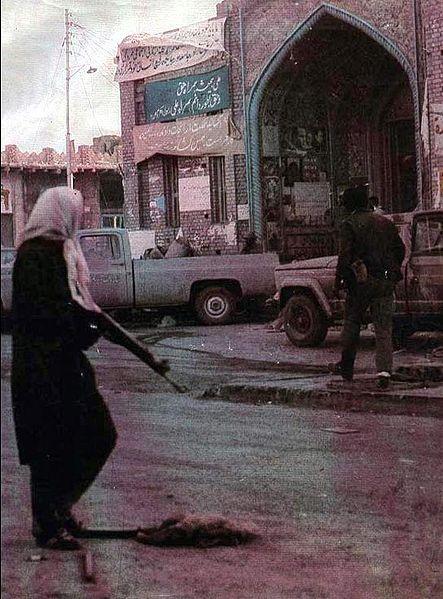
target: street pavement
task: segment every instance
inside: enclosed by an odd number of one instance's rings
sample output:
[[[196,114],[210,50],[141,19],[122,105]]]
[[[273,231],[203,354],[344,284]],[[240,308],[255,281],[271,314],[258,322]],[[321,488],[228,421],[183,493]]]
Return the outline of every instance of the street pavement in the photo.
[[[345,384],[340,377],[329,375],[328,363],[337,362],[340,354],[340,329],[332,329],[323,345],[318,348],[298,348],[293,346],[282,331],[277,332],[262,324],[244,324],[224,327],[184,327],[167,330],[137,330],[138,337],[148,343],[155,343],[156,349],[164,357],[171,358],[173,369],[187,371],[187,364],[198,364],[199,383],[205,390],[205,397],[215,396],[234,401],[268,402],[368,412],[421,415],[443,417],[443,333],[417,334],[409,340],[405,348],[396,351],[394,355],[395,377],[389,389],[384,392],[377,388],[374,361],[374,334],[369,330],[363,331],[360,351],[357,359],[354,380],[351,384]],[[213,360],[217,359],[217,369],[213,368]]]
[[[326,386],[332,380],[324,371],[326,363],[337,356],[338,342],[334,332],[322,350],[297,350],[287,345],[284,334],[267,332],[266,325],[240,325],[229,327],[177,327],[169,330],[140,328],[132,332],[152,343],[156,355],[170,359],[173,375],[188,386],[191,393],[179,395],[125,350],[102,340],[88,353],[96,369],[98,384],[111,410],[119,432],[119,443],[99,478],[79,504],[78,514],[89,526],[128,527],[155,525],[173,514],[221,515],[254,526],[260,533],[259,541],[233,548],[159,548],[140,545],[131,540],[89,540],[84,542],[93,554],[96,584],[81,582],[78,554],[36,551],[30,538],[30,516],[27,468],[18,466],[11,416],[9,383],[11,349],[10,336],[2,334],[2,536],[3,552],[2,593],[5,598],[59,598],[142,599],[154,597],[251,599],[384,598],[432,598],[442,596],[441,510],[443,434],[440,418],[300,407],[264,402],[236,402],[204,396],[208,387],[283,380],[299,382],[317,375]],[[397,357],[397,363],[437,363],[436,346],[419,339]],[[364,339],[357,373],[363,376],[371,360],[372,339]],[[31,554],[45,555],[45,561],[29,561]]]

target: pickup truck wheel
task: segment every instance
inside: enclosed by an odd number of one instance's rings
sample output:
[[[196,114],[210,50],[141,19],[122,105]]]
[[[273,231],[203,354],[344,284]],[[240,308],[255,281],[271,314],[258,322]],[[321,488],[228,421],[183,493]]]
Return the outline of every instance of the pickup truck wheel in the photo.
[[[301,347],[310,347],[320,345],[326,337],[328,329],[327,321],[323,313],[317,304],[309,297],[305,295],[295,295],[288,300],[285,308],[284,327],[287,336],[294,345]]]
[[[232,316],[235,311],[237,299],[233,293],[224,287],[207,287],[198,293],[194,302],[194,306],[198,317],[201,322],[208,325],[217,325],[226,324],[231,321]]]

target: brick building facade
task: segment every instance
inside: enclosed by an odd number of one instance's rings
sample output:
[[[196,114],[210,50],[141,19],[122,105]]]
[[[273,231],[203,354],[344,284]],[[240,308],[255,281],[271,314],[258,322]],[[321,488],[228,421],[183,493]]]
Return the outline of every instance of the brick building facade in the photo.
[[[45,148],[39,153],[31,153],[21,152],[16,145],[7,145],[1,156],[2,202],[2,246],[12,246],[16,244],[39,195],[47,188],[66,185],[66,159],[64,154],[58,154],[53,148]],[[96,228],[102,226],[114,226],[123,224],[123,192],[121,170],[121,153],[120,138],[116,136],[95,137],[93,146],[79,146],[78,150],[73,152],[72,165],[74,188],[80,190],[83,196],[85,209],[83,227],[88,228]]]
[[[155,229],[158,244],[168,243],[180,230],[200,253],[240,251],[246,231],[254,230],[267,249],[275,249],[288,258],[333,252],[333,234],[341,191],[349,185],[365,184],[387,212],[399,212],[442,205],[443,16],[437,0],[394,0],[375,2],[342,0],[331,5],[313,0],[226,0],[217,6],[217,18],[226,18],[224,43],[225,51],[186,69],[170,71],[120,83],[126,223],[129,228]],[[228,65],[230,105],[227,109],[234,130],[242,136],[243,148],[234,152],[206,154],[203,147],[192,156],[163,154],[161,147],[141,160],[134,143],[134,130],[141,127],[148,139],[156,124],[146,122],[145,87],[155,82],[207,74]],[[192,177],[197,191],[201,181],[209,179],[206,202],[191,202],[183,190],[193,190],[185,178]],[[217,118],[209,111],[193,120]],[[177,127],[188,118],[176,118]],[[177,184],[171,186],[171,171]]]

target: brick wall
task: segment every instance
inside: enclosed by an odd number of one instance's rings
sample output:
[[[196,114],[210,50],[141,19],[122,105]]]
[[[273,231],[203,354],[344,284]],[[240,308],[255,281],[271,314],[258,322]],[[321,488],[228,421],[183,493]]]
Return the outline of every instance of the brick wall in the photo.
[[[121,125],[123,152],[123,176],[124,198],[124,210],[126,227],[129,229],[136,229],[140,228],[140,210],[138,192],[138,172],[134,160],[134,147],[132,133],[132,129],[135,123],[135,81],[125,82],[120,84],[120,95]]]
[[[84,204],[84,211],[83,228],[96,228],[100,227],[100,205],[99,182],[98,175],[89,171],[85,171],[74,174],[74,188],[79,190],[83,196]]]
[[[377,0],[377,2],[362,2],[358,0],[339,0],[328,4],[344,10],[366,22],[394,43],[406,57],[412,66],[416,69],[416,58],[421,61],[422,54],[426,56],[426,64],[418,64],[420,77],[419,94],[423,99],[425,75],[428,79],[430,108],[443,102],[443,13],[440,0],[417,0],[418,18],[414,18],[414,0]],[[251,88],[269,61],[272,55],[301,22],[323,3],[317,0],[241,0],[243,8],[243,26],[246,96],[250,92]],[[240,0],[224,0],[217,7],[218,16],[230,14],[230,51],[240,60],[239,11]],[[431,130],[431,150],[430,165],[432,180],[432,203],[437,202],[439,172],[443,169],[443,156],[436,153],[435,131]],[[235,62],[232,70],[234,90],[233,96],[238,103],[234,110],[237,123],[241,126],[243,121],[241,106],[241,71],[239,62]],[[425,197],[423,203],[426,208],[431,205],[430,199]],[[418,52],[416,52],[416,21],[417,19]],[[421,41],[425,47],[425,51],[421,52]],[[424,172],[425,181],[428,173]]]
[[[19,239],[34,206],[40,194],[48,188],[66,185],[66,174],[63,170],[57,173],[56,171],[7,169],[2,168],[2,184],[10,191],[13,208],[13,218],[14,244]],[[83,228],[100,228],[100,205],[99,182],[99,172],[85,171],[74,174],[74,188],[79,190],[82,194],[85,207]]]
[[[131,229],[143,228],[156,230],[156,237],[158,245],[168,245],[175,237],[177,230],[166,225],[164,212],[156,208],[156,198],[164,197],[162,159],[158,155],[138,165],[134,165],[134,153],[132,131],[133,125],[142,125],[146,123],[144,104],[144,89],[147,79],[124,83],[120,85],[122,130],[125,203],[125,212],[127,227]],[[237,251],[238,242],[236,225],[238,196],[245,204],[245,187],[239,194],[236,188],[236,169],[233,156],[225,156],[226,190],[228,223],[224,225],[212,225],[210,211],[181,212],[180,225],[185,236],[189,238],[198,250],[205,253]],[[149,82],[191,75],[215,69],[227,63],[230,69],[230,89],[234,123],[242,129],[243,111],[240,63],[238,59],[239,50],[238,15],[227,21],[225,34],[226,40],[227,57],[217,57],[203,64],[169,73],[165,73],[149,78]],[[186,158],[179,158],[179,169],[185,165]],[[243,155],[242,165],[237,173],[237,181],[245,162]],[[207,157],[201,157],[202,161],[208,161]],[[233,27],[238,29],[232,33]]]
[[[140,204],[143,208],[143,221],[145,229],[156,229],[156,244],[165,248],[172,242],[180,229],[185,237],[192,245],[199,254],[213,254],[217,251],[224,253],[235,253],[238,249],[238,243],[236,223],[237,215],[237,197],[234,170],[234,157],[225,157],[227,214],[227,222],[222,224],[212,224],[211,219],[211,209],[203,210],[181,211],[179,226],[175,227],[166,226],[165,211],[158,208],[158,199],[164,200],[165,194],[163,176],[162,156],[155,156],[138,166],[140,191]],[[204,165],[203,172],[208,174],[208,157],[203,156],[196,158],[178,157],[179,178],[191,178],[196,174],[192,172],[191,163]]]
[[[159,239],[166,243],[174,237],[174,231],[166,226],[163,213],[150,204],[155,198],[164,195],[161,161],[155,157],[137,168],[133,163],[134,155],[132,129],[133,125],[145,123],[143,91],[145,80],[121,84],[121,102],[126,221],[129,228],[156,228]],[[243,33],[245,68],[246,96],[272,55],[297,26],[323,3],[317,0],[241,0],[243,7]],[[362,2],[358,0],[337,0],[333,5],[358,17],[381,33],[400,49],[414,68],[416,63],[416,48],[414,4],[413,0],[379,0],[372,2]],[[198,236],[201,247],[212,252],[208,244],[210,239],[213,248],[228,251],[234,245],[241,248],[242,240],[250,225],[247,220],[237,221],[237,205],[247,204],[246,170],[244,156],[226,157],[226,183],[229,218],[236,223],[235,244],[229,234],[214,230],[204,213],[181,213],[181,223],[185,233]],[[423,38],[428,52],[426,70],[422,64],[422,71],[428,76],[430,106],[442,102],[443,73],[441,49],[442,45],[442,13],[439,0],[422,0]],[[226,60],[230,68],[230,78],[233,118],[240,131],[244,130],[239,6],[240,0],[226,0],[217,5],[217,16],[228,16],[226,27]],[[443,157],[435,155],[435,132],[432,132],[430,170],[432,174],[432,195],[435,201],[438,191],[438,173],[443,167]],[[221,66],[225,62],[215,59],[204,64],[172,73],[158,75],[148,81],[195,74]],[[424,206],[430,205],[430,200],[425,200]]]
[[[2,181],[2,186],[9,191],[9,201],[11,202],[13,213],[13,240],[15,245],[24,228],[26,220],[24,195],[23,176],[22,171],[16,170],[3,171],[3,168],[1,177]]]
[[[314,10],[324,3],[318,0],[301,0],[297,2],[293,0],[243,0],[244,41],[246,65],[246,85],[249,90],[271,56],[294,30],[298,24],[305,20]],[[389,39],[393,40],[414,65],[415,60],[413,20],[413,0],[379,0],[372,2],[361,2],[361,0],[340,0],[331,4],[360,18],[376,28]],[[238,0],[227,0],[218,5],[219,16],[231,8],[231,18],[238,21]],[[238,28],[232,27],[234,32]],[[437,7],[438,0],[434,1]]]
[[[443,190],[439,184],[439,176],[443,169],[443,152],[437,150],[437,134],[435,125],[437,105],[440,105],[439,110],[443,109],[443,13],[440,0],[424,0],[422,5],[423,15],[423,27],[425,47],[426,65],[425,70],[428,82],[430,130],[430,149],[431,189],[432,205],[443,207]]]

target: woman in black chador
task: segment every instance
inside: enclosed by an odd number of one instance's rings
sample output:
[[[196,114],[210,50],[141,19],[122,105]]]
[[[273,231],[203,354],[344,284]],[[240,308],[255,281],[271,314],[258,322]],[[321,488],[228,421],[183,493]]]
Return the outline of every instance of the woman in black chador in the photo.
[[[33,534],[39,547],[70,550],[81,548],[76,538],[80,526],[70,510],[95,479],[115,446],[116,432],[109,412],[97,389],[93,369],[83,353],[100,337],[101,312],[88,293],[89,271],[80,247],[75,238],[83,213],[83,201],[80,193],[64,186],[46,190],[39,198],[25,229],[23,240],[18,250],[13,273],[13,334],[12,401],[20,463],[30,466],[33,522]]]

